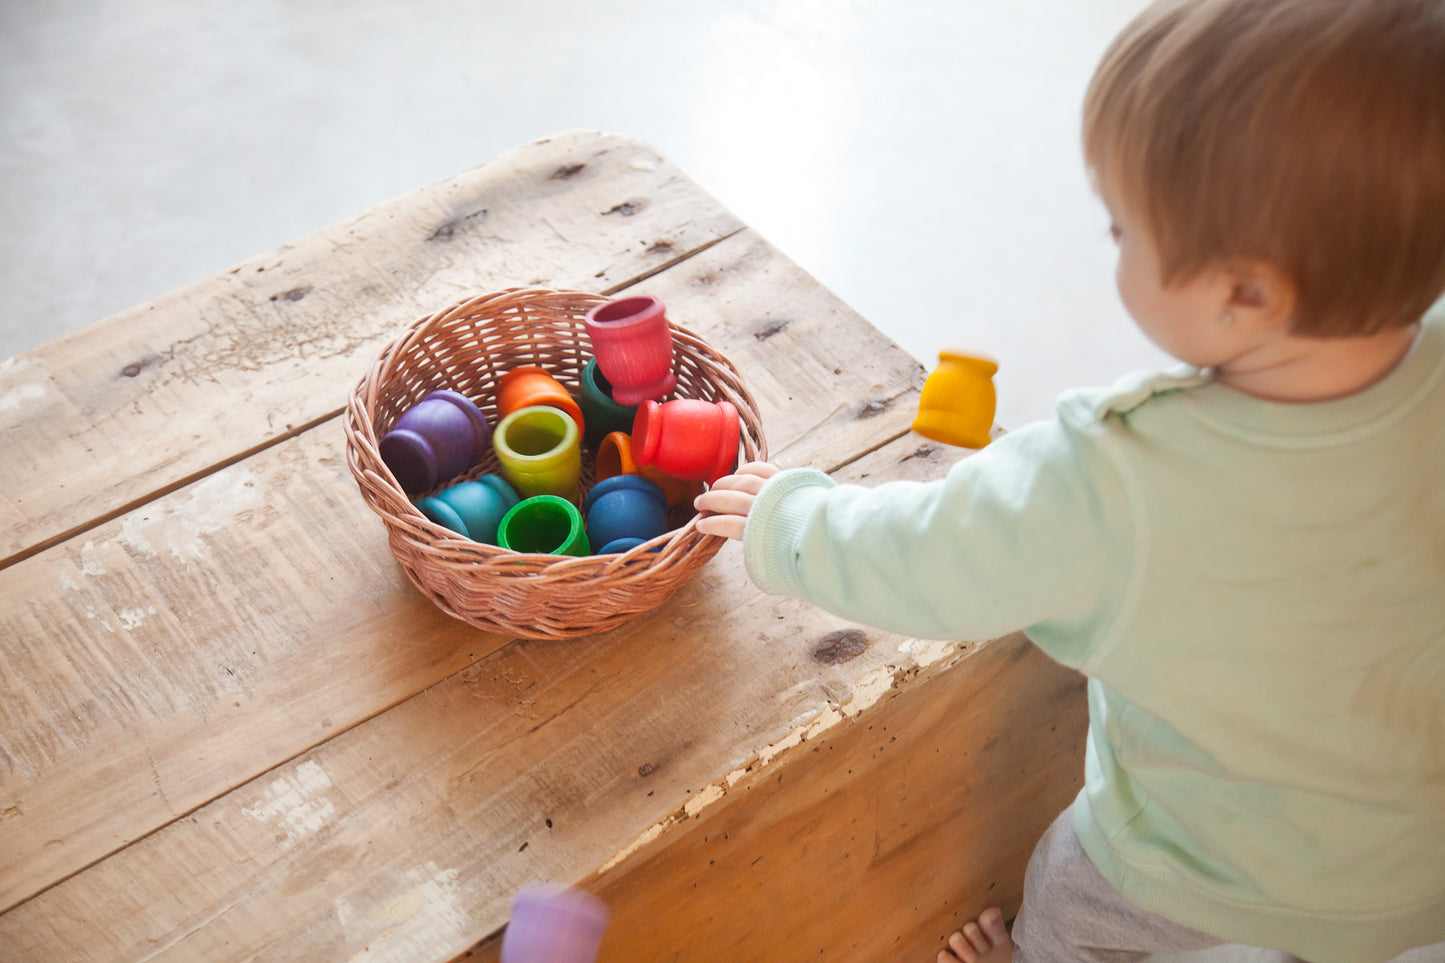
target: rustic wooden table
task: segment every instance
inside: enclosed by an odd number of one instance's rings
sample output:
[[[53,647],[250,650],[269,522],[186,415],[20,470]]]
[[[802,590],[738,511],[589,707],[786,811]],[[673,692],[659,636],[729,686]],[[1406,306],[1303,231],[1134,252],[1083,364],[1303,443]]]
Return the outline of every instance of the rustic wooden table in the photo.
[[[515,285],[650,293],[737,364],[759,403],[774,460],[866,482],[939,476],[960,454],[908,434],[925,370],[641,142],[584,131],[533,143],[0,365],[0,960],[439,960],[493,957],[516,889],[538,879],[586,886],[613,907],[603,960],[926,960],[959,917],[994,901],[1016,908],[1025,859],[1040,831],[1077,789],[1084,714],[1081,683],[1019,639],[929,644],[850,625],[797,601],[761,595],[746,579],[737,546],[729,546],[667,604],[615,631],[560,643],[488,636],[442,614],[406,582],[346,467],[340,413],[352,385],[400,326],[462,298]]]

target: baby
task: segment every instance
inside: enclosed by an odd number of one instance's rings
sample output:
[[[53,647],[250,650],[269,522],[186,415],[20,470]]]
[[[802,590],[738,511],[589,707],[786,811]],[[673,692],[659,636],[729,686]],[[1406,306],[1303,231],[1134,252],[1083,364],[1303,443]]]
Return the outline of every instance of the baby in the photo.
[[[1035,848],[1012,935],[995,907],[953,934],[939,961],[1121,961],[1230,942],[1275,948],[1318,963],[1367,963],[1445,941],[1445,304],[1431,308],[1445,291],[1445,3],[1440,0],[1168,0],[1144,11],[1110,47],[1086,94],[1084,153],[1118,245],[1117,284],[1125,306],[1145,334],[1184,365],[1061,397],[1055,418],[1010,433],[932,482],[838,487],[822,472],[749,463],[697,499],[701,530],[742,540],[749,576],[767,592],[799,596],[852,620],[923,638],[989,638],[1020,628],[1051,657],[1089,678],[1085,787]],[[1445,943],[1410,958],[1445,960]]]

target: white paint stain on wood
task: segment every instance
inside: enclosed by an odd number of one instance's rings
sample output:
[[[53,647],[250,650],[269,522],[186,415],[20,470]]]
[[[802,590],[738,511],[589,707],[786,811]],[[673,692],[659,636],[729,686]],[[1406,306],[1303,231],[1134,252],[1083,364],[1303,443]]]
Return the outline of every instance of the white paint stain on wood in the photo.
[[[968,648],[967,644],[955,641],[907,639],[899,645],[900,651],[909,656],[915,666],[926,667],[963,652]]]
[[[133,630],[144,625],[147,615],[155,615],[158,610],[152,605],[143,609],[136,607],[119,610],[116,614],[125,629]]]
[[[109,633],[114,634],[115,630],[107,620],[100,618],[94,608],[87,607],[86,616],[87,620],[93,620],[97,621],[99,625]]]
[[[714,784],[706,787],[684,805],[684,813],[688,818],[696,817],[706,808],[724,797],[725,791],[722,786]]]
[[[153,556],[159,554],[150,541],[146,532],[152,527],[149,516],[143,513],[131,512],[124,517],[120,533],[115,540],[140,556]]]
[[[285,848],[321,829],[335,812],[334,804],[322,795],[333,786],[330,778],[316,762],[308,760],[280,778],[273,780],[266,790],[259,805],[242,809],[246,815],[264,824],[275,825],[287,833],[280,843]]]
[[[39,400],[45,397],[47,393],[43,385],[33,383],[19,386],[0,395],[0,412],[19,410],[26,403]]]
[[[679,820],[675,815],[650,826],[627,845],[606,861],[598,870],[599,874],[604,874],[617,866],[634,853],[644,848],[662,836],[665,830],[669,828]]]
[[[454,868],[441,868],[432,860],[421,867],[402,873],[402,884],[405,889],[370,912],[359,910],[343,897],[334,901],[337,918],[349,945],[364,944],[363,948],[350,957],[351,963],[409,963],[414,960],[434,957],[446,947],[454,945],[465,935],[468,918],[459,886],[459,871]]]
[[[801,744],[804,740],[806,726],[792,731],[782,739],[760,749],[757,755],[756,768],[763,768],[771,764],[774,759],[782,753]]]
[[[255,506],[263,499],[255,472],[241,467],[215,473],[192,487],[184,499],[170,499],[159,502],[151,509],[132,513],[125,518],[116,541],[136,554],[150,557],[167,551],[179,561],[199,561],[205,558],[205,538],[233,525],[238,514]]]
[[[853,686],[851,699],[840,708],[844,715],[850,718],[855,717],[875,704],[893,688],[899,677],[900,666],[886,665],[875,669],[861,678]]]
[[[45,385],[40,381],[34,380],[38,377],[43,380],[46,376],[38,370],[39,366],[33,359],[16,356],[0,362],[0,412],[17,411],[26,403],[44,398],[47,393]]]
[[[88,577],[94,577],[106,574],[106,569],[101,565],[97,548],[93,541],[88,541],[81,547],[81,565],[80,570],[82,574]]]

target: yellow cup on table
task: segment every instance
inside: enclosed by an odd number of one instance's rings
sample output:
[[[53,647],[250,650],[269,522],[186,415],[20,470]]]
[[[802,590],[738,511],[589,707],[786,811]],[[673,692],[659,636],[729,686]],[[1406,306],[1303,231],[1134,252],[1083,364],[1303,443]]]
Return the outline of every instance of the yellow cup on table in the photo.
[[[912,425],[912,430],[933,440],[962,448],[979,449],[988,445],[996,408],[996,395],[991,376],[999,369],[995,361],[952,350],[940,351],[940,364],[927,378],[919,401],[919,411]]]

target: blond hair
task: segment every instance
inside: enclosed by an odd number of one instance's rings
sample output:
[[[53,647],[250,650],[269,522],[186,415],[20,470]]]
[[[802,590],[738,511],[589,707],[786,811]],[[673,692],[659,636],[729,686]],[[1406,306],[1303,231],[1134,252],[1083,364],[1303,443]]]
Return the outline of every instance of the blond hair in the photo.
[[[1141,13],[1110,46],[1089,87],[1084,110],[1084,149],[1088,165],[1142,224],[1161,254],[1165,285],[1234,259],[1262,259],[1284,273],[1296,290],[1295,334],[1316,337],[1365,335],[1415,323],[1445,289],[1445,0],[1163,0]]]

